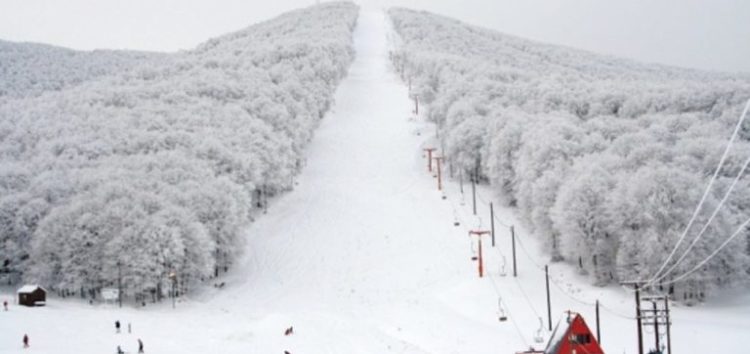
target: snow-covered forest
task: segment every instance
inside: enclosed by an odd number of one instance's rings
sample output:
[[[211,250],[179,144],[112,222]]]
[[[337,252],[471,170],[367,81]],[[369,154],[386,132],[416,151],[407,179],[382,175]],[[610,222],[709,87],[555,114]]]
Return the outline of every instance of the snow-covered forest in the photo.
[[[324,113],[332,106],[333,92],[353,59],[352,34],[359,10],[351,3],[329,3],[287,13],[271,20],[208,41],[193,50],[170,54],[103,52],[84,53],[32,44],[0,43],[0,155],[0,275],[4,282],[34,281],[64,295],[97,296],[100,288],[115,286],[120,278],[126,299],[144,301],[161,297],[171,286],[170,273],[174,273],[182,293],[228,269],[243,246],[242,227],[252,220],[253,210],[264,207],[268,197],[293,188],[294,178],[304,164],[302,153]]]
[[[5,97],[14,97],[19,98],[33,96],[49,91],[57,91],[99,77],[129,70],[136,66],[142,66],[149,62],[157,62],[168,55],[157,53],[126,51],[98,50],[89,52],[72,50],[43,44],[27,43],[17,43],[0,40],[0,101]]]
[[[389,13],[399,40],[399,49],[391,54],[392,63],[421,103],[426,104],[429,119],[437,124],[440,146],[454,177],[475,178],[487,184],[510,205],[516,207],[530,229],[541,238],[552,260],[571,262],[600,285],[635,279],[649,279],[665,261],[683,233],[716,168],[750,93],[750,75],[706,72],[635,62],[552,45],[547,45],[463,24],[440,16],[403,9],[392,9]],[[662,278],[663,290],[673,293],[678,300],[702,299],[712,290],[746,280],[750,266],[746,229],[716,257],[680,283],[669,284],[672,279],[694,268],[742,225],[750,207],[750,179],[743,178],[731,189],[735,176],[744,173],[743,163],[750,155],[749,130],[743,128],[705,202],[667,268],[669,275]],[[714,211],[731,188],[723,207]]]

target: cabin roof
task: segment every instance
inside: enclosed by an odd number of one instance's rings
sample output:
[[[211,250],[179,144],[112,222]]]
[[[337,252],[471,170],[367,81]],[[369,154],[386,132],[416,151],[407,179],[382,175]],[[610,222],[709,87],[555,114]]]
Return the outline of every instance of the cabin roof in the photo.
[[[24,285],[24,286],[19,289],[18,289],[17,293],[20,294],[32,293],[33,292],[38,289],[40,289],[46,292],[46,290],[40,286],[38,285]]]

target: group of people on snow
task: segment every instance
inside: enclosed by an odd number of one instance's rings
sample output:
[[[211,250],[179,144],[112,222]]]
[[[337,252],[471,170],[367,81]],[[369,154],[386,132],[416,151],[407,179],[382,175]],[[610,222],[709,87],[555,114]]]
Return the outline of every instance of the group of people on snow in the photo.
[[[145,353],[144,350],[144,346],[143,341],[139,338],[137,339],[138,345],[138,353]],[[121,331],[121,324],[119,320],[115,320],[115,330],[118,335]],[[116,349],[116,353],[119,354],[123,354],[125,353],[122,349],[120,345],[118,345]],[[128,333],[131,333],[131,325],[132,324],[128,323]]]

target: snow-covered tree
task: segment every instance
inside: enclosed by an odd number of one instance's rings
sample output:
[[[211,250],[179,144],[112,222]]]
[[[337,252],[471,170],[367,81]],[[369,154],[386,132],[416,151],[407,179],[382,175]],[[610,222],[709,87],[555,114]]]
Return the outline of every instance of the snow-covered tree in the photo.
[[[648,64],[539,43],[468,25],[437,15],[397,8],[388,11],[400,45],[390,54],[395,69],[426,106],[427,118],[437,125],[447,161],[456,167],[480,172],[479,181],[489,181],[501,198],[518,209],[528,228],[540,237],[552,257],[579,265],[600,285],[624,279],[650,276],[664,262],[687,223],[722,154],[722,150],[750,93],[750,75],[717,73]],[[681,263],[669,274],[670,278],[691,269],[747,218],[748,181],[741,180],[722,209]],[[747,277],[749,269],[747,235],[690,278],[670,290],[693,296]],[[691,244],[750,153],[749,134],[745,124],[705,205],[686,239]],[[678,259],[689,246],[681,245],[677,253]]]

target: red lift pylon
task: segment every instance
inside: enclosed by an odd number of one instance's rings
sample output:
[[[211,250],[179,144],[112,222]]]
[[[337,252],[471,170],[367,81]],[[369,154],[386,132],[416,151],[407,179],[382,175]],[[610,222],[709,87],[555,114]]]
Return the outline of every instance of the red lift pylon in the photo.
[[[478,238],[478,266],[479,278],[483,277],[483,267],[482,246],[482,240],[481,236],[484,235],[490,235],[492,231],[486,230],[471,230],[468,232],[469,236],[476,235]]]
[[[427,152],[428,156],[428,172],[432,173],[432,159],[433,161],[432,153],[437,149],[435,148],[424,148],[423,150]]]

